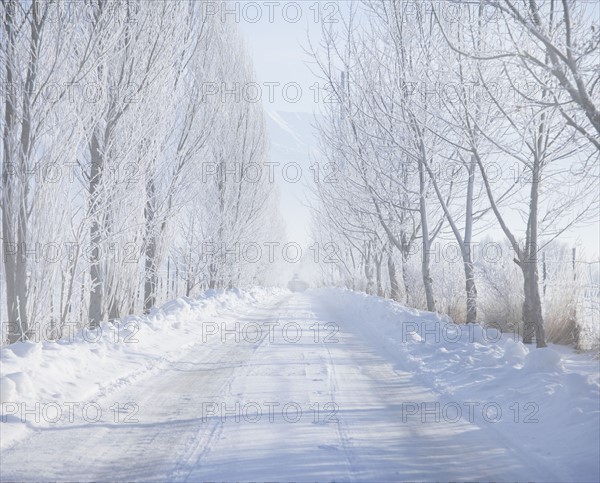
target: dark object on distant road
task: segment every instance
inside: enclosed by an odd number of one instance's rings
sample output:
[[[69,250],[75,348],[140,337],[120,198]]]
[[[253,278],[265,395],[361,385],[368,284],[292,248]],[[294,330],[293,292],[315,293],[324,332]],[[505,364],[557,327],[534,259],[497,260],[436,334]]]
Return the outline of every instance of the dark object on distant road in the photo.
[[[298,274],[295,274],[293,278],[293,279],[288,282],[288,289],[293,292],[300,292],[305,291],[308,287],[308,283],[302,280],[300,280]]]

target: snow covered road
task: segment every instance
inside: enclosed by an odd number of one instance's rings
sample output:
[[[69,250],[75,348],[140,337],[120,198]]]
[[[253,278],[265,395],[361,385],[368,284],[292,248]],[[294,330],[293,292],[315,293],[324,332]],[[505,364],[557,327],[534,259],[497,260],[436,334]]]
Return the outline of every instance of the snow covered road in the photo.
[[[1,452],[1,480],[154,481],[377,481],[434,480],[559,481],[566,477],[540,455],[525,453],[521,447],[496,430],[495,425],[477,419],[430,416],[425,423],[416,412],[422,404],[431,409],[441,399],[437,393],[419,384],[412,373],[399,369],[387,349],[366,334],[357,320],[341,317],[335,302],[317,291],[281,296],[271,304],[234,317],[202,323],[196,342],[157,370],[95,399],[94,406],[85,413],[74,409],[72,422],[65,417],[57,424],[38,426],[28,438]]]

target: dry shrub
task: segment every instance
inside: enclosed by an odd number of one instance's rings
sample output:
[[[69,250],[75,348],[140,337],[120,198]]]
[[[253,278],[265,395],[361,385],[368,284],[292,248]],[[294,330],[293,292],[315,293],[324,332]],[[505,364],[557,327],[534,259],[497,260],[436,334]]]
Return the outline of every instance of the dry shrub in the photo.
[[[522,334],[523,277],[520,269],[512,260],[510,256],[511,251],[508,245],[503,245],[502,258],[494,263],[480,259],[477,264],[477,285],[479,294],[478,305],[480,319],[485,325],[497,328],[503,332]]]

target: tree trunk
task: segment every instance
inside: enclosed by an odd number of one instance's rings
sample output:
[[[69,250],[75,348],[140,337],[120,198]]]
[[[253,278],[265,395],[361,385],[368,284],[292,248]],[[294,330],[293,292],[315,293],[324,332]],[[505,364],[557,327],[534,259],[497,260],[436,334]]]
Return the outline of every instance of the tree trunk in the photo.
[[[69,271],[69,285],[66,293],[65,300],[65,304],[63,309],[61,318],[60,323],[60,332],[59,337],[62,337],[62,330],[65,323],[66,323],[68,314],[71,313],[72,302],[71,302],[73,295],[77,261],[79,258],[79,245],[78,247]]]
[[[472,154],[468,171],[469,175],[467,189],[466,209],[464,238],[462,241],[462,253],[465,276],[465,284],[467,304],[466,323],[477,323],[477,291],[475,281],[472,248],[473,210],[473,203],[474,185],[476,165],[476,158]],[[460,243],[460,238],[456,240]]]
[[[211,262],[208,267],[209,280],[208,287],[209,289],[213,289],[217,288],[218,283],[217,278],[217,264],[215,261],[211,261]]]
[[[149,313],[150,309],[156,305],[156,295],[158,278],[157,274],[156,253],[156,240],[154,235],[155,203],[155,188],[153,179],[149,179],[146,185],[146,203],[144,212],[146,228],[145,253],[145,272],[144,295],[144,312]]]
[[[27,312],[28,297],[26,247],[28,231],[28,212],[29,182],[27,170],[32,142],[32,118],[31,107],[37,73],[40,44],[40,32],[43,20],[39,19],[39,10],[31,5],[32,15],[30,20],[31,34],[29,45],[29,58],[23,95],[21,101],[22,111],[19,117],[15,111],[18,101],[14,83],[13,61],[16,55],[14,51],[14,21],[13,13],[17,8],[16,2],[12,2],[6,6],[3,23],[8,41],[7,56],[5,61],[7,93],[5,100],[5,121],[3,135],[3,163],[2,186],[4,195],[2,201],[2,235],[5,246],[5,269],[7,289],[7,314],[9,318],[8,337],[10,344],[30,337]],[[18,141],[15,129],[17,119],[22,125]],[[17,188],[17,180],[21,177],[20,191]],[[17,172],[10,173],[11,166]]]
[[[119,290],[119,284],[116,285],[117,291],[113,292],[109,300],[108,315],[108,320],[114,320],[120,318],[121,314],[119,307],[119,303],[121,300],[121,290]]]
[[[410,305],[409,302],[410,297],[409,296],[410,291],[408,272],[408,267],[407,265],[408,259],[407,255],[404,251],[402,254],[402,277],[405,295],[405,303],[408,307]]]
[[[473,264],[469,257],[466,258],[463,258],[463,263],[465,275],[465,284],[467,300],[467,304],[466,323],[477,323],[477,291],[474,276]]]
[[[388,251],[387,266],[391,289],[390,298],[395,301],[400,301],[400,290],[396,271],[396,267],[393,258],[393,249],[390,248]]]
[[[419,170],[420,198],[419,202],[420,206],[420,213],[422,232],[422,249],[423,249],[421,266],[422,270],[422,276],[426,298],[427,310],[434,313],[436,310],[435,302],[433,292],[433,281],[430,274],[430,245],[425,197],[425,174],[424,163],[421,159],[419,162]]]
[[[382,253],[379,257],[375,257],[376,271],[376,283],[377,295],[381,297],[384,297],[384,293],[382,283],[382,272],[381,267],[383,255],[382,257]]]
[[[16,279],[16,274],[18,259],[18,240],[13,225],[12,211],[14,206],[15,188],[14,182],[16,173],[10,171],[10,166],[15,166],[11,138],[15,116],[16,97],[13,85],[12,58],[14,51],[13,20],[12,13],[16,5],[9,4],[5,10],[5,15],[3,20],[7,45],[7,58],[5,62],[7,84],[4,111],[3,148],[2,195],[2,234],[4,257],[4,266],[6,286],[6,298],[8,322],[8,343],[11,344],[21,339],[22,333],[20,326]]]
[[[539,187],[541,164],[539,156],[535,155],[532,170],[532,180],[530,194],[530,203],[524,256],[520,261],[520,265],[524,279],[523,328],[523,342],[531,344],[535,333],[536,347],[541,348],[546,347],[546,341],[539,289],[538,258],[538,213]],[[540,126],[540,132],[542,131],[544,123],[543,117]],[[537,143],[541,143],[542,139],[541,134]]]
[[[91,250],[90,257],[90,294],[88,312],[88,324],[91,329],[95,328],[100,324],[104,317],[103,305],[104,303],[104,286],[100,262],[101,223],[99,219],[100,215],[99,211],[102,170],[102,155],[96,129],[91,138],[89,148],[91,161],[90,184],[89,191],[90,191],[89,214],[91,218],[90,235]]]
[[[366,244],[365,255],[363,256],[364,264],[364,272],[366,279],[366,284],[365,291],[368,295],[372,295],[374,291],[373,272],[371,265],[370,243]]]
[[[526,262],[521,265],[524,278],[524,284],[523,321],[523,342],[529,344],[533,342],[534,334],[536,341],[536,346],[539,348],[546,347],[546,342],[539,289],[537,263],[531,262]]]

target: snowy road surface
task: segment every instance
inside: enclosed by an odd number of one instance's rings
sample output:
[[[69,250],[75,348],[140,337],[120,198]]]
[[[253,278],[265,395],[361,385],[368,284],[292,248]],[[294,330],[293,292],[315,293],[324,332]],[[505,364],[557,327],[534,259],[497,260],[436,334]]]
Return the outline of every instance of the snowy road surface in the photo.
[[[423,422],[417,417],[407,417],[410,402],[426,403],[432,408],[440,396],[415,382],[413,375],[396,367],[384,348],[372,342],[354,320],[344,320],[336,314],[335,302],[313,292],[280,296],[276,303],[227,320],[228,334],[221,331],[223,318],[197,332],[198,342],[167,363],[163,369],[97,398],[84,419],[80,410],[73,410],[74,420],[38,427],[29,437],[1,453],[1,480],[58,480],[233,481],[336,481],[481,480],[557,481],[563,479],[542,455],[525,454],[520,447],[497,432],[493,424],[461,418],[456,423],[445,417],[438,422]],[[239,340],[235,341],[235,322],[240,322]],[[98,422],[92,422],[99,407],[103,411]]]

